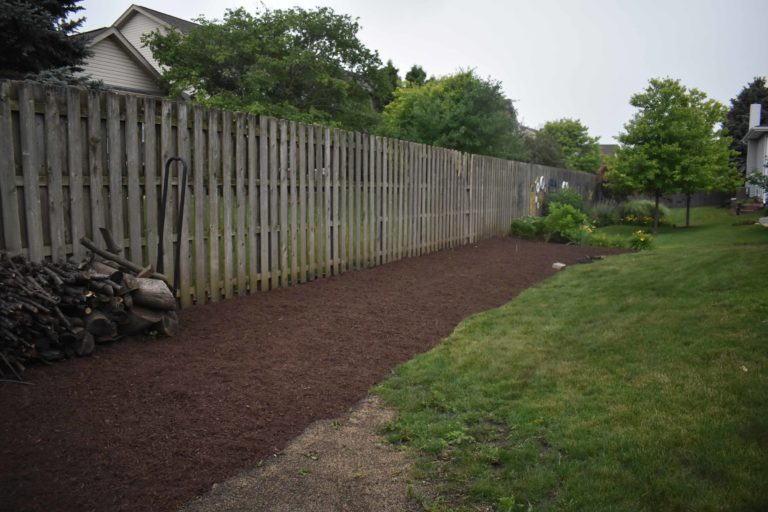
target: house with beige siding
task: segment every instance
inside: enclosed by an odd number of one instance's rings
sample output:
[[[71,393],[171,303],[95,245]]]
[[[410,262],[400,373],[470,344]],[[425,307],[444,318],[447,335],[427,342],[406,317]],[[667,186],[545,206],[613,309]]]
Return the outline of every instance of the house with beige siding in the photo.
[[[143,45],[141,39],[143,35],[156,31],[164,32],[175,30],[186,33],[197,24],[143,6],[131,5],[111,26],[83,33],[79,35],[88,39],[88,45],[93,55],[83,64],[84,73],[96,80],[101,80],[108,88],[154,95],[163,94],[160,84],[161,67],[153,57],[149,48]]]

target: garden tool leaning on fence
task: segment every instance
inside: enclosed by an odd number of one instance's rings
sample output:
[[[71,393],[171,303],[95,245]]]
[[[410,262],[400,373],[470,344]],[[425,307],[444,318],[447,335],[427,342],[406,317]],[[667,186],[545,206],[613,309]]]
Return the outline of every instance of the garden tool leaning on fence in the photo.
[[[158,273],[162,274],[164,270],[164,229],[167,204],[167,198],[170,186],[170,167],[173,162],[179,162],[182,167],[180,180],[176,233],[177,237],[174,249],[173,287],[171,290],[175,295],[180,285],[180,276],[179,272],[180,262],[181,232],[182,234],[188,168],[186,163],[181,157],[171,157],[166,160],[161,198],[160,209],[158,221],[158,240],[157,263],[156,268]]]

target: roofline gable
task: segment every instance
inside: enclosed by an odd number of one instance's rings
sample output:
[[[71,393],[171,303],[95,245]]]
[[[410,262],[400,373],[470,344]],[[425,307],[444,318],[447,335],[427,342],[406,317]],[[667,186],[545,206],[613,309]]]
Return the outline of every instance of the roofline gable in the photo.
[[[93,46],[108,37],[114,37],[118,42],[137,62],[141,66],[151,74],[155,79],[159,81],[161,76],[155,67],[150,64],[147,60],[125,37],[116,27],[112,26],[100,33],[88,42],[87,46]]]
[[[183,33],[189,30],[189,27],[178,26],[173,23],[166,20],[155,14],[156,12],[169,18],[178,19],[180,24],[193,25],[197,25],[196,23],[157,11],[138,5],[132,4],[111,26],[118,28],[127,21],[130,16],[135,13],[139,13],[145,16],[159,24],[167,28],[177,30]]]

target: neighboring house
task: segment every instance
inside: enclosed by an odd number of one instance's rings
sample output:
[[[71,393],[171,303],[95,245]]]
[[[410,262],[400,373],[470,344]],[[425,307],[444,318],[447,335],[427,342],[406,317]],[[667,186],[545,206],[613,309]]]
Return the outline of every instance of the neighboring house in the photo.
[[[618,144],[600,144],[599,147],[601,155],[607,156],[611,156],[615,155],[616,151],[618,148]]]
[[[160,84],[161,67],[153,57],[149,48],[144,46],[141,41],[142,36],[157,30],[164,33],[170,30],[177,30],[185,34],[197,24],[142,6],[131,5],[111,26],[79,34],[89,40],[87,45],[93,54],[83,65],[84,73],[96,80],[101,80],[109,88],[154,95],[164,93]]]
[[[768,175],[768,127],[765,123],[761,124],[761,104],[752,104],[750,108],[749,125],[749,130],[742,140],[747,146],[746,169],[747,174],[756,173],[764,175]],[[764,202],[768,202],[768,190],[762,188],[754,185],[746,184],[746,190],[748,197],[756,197],[760,199]],[[768,111],[766,115],[768,118]]]

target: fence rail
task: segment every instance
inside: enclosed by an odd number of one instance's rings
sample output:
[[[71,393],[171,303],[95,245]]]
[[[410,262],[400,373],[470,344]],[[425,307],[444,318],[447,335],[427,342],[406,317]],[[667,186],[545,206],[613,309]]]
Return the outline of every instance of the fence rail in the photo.
[[[198,106],[153,97],[4,81],[0,83],[0,249],[29,256],[32,260],[82,258],[85,250],[77,241],[84,235],[98,241],[98,227],[108,227],[130,260],[155,265],[158,251],[158,219],[162,172],[167,159],[178,155],[190,165],[182,233],[175,233],[180,180],[173,176],[163,244],[167,274],[180,273],[180,297],[183,306],[290,285],[460,245],[505,233],[512,218],[537,212],[543,188],[567,185],[589,195],[595,186],[594,175],[488,157],[377,136]],[[172,242],[181,239],[180,268],[172,269]]]

